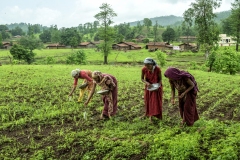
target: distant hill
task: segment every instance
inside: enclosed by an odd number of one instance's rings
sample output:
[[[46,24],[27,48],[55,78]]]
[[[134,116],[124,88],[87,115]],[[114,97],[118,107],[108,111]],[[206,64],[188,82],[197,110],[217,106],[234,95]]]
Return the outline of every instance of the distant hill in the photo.
[[[152,22],[153,26],[156,22],[157,21],[159,25],[166,26],[170,26],[174,25],[175,26],[180,25],[183,20],[183,17],[171,15],[167,16],[162,16],[153,18],[149,18]],[[231,13],[230,9],[229,11],[217,12],[217,17],[215,19],[216,22],[219,23],[222,21],[220,20],[227,18]],[[129,22],[130,26],[137,26],[137,23],[140,22],[142,24],[143,24],[143,20],[140,20],[140,21]]]

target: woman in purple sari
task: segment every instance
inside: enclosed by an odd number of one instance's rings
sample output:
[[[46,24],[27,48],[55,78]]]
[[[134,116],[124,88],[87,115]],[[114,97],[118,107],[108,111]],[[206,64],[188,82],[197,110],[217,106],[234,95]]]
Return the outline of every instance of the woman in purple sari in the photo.
[[[95,91],[96,87],[96,85],[98,85],[103,88],[101,89],[104,90],[109,90],[109,92],[103,95],[102,98],[104,105],[100,118],[111,118],[111,116],[115,115],[117,111],[117,93],[118,95],[117,81],[115,77],[109,74],[102,73],[99,71],[95,71],[92,73],[93,83],[93,87],[87,100],[85,103],[86,106],[89,102]]]
[[[180,113],[182,120],[181,124],[182,126],[186,124],[186,125],[191,126],[195,123],[194,122],[198,120],[199,118],[197,111],[196,104],[196,98],[198,90],[198,87],[194,77],[189,73],[185,71],[182,71],[176,68],[170,67],[165,71],[164,76],[168,78],[170,83],[171,89],[171,103],[175,105],[175,89],[179,90],[178,91],[179,105]]]

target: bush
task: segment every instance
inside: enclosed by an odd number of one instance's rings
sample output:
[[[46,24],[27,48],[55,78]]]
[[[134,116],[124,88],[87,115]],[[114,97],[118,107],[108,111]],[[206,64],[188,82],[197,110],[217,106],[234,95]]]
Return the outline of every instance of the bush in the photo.
[[[86,55],[83,50],[79,50],[73,53],[69,56],[67,58],[66,63],[69,64],[86,64]]]
[[[156,55],[158,60],[160,64],[158,64],[162,67],[166,65],[166,57],[167,57],[166,53],[160,51],[156,51]]]
[[[17,60],[21,61],[22,60],[26,61],[29,65],[30,64],[34,61],[35,54],[31,51],[32,50],[26,49],[22,46],[21,45],[17,45],[15,44],[10,50],[10,52],[14,59]]]
[[[240,69],[240,62],[239,58],[240,54],[235,51],[228,49],[223,50],[225,51],[220,51],[217,53],[216,54],[215,60],[213,64],[213,69],[217,72],[223,73],[225,74],[230,73],[228,74],[233,75],[237,73]]]

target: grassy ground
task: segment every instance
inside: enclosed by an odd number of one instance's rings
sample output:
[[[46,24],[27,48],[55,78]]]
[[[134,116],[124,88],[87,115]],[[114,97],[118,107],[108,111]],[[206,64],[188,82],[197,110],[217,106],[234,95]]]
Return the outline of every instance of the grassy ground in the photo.
[[[240,97],[239,86],[240,76],[236,75],[232,76],[193,70],[188,71],[196,77],[200,91],[197,98],[197,106],[200,116],[200,120],[195,123],[193,127],[179,128],[180,119],[179,114],[178,107],[169,104],[170,92],[169,84],[167,79],[163,77],[164,94],[163,117],[162,121],[155,119],[151,124],[148,119],[138,119],[144,113],[143,90],[143,85],[140,81],[140,73],[142,65],[112,65],[4,65],[0,67],[0,149],[0,159],[82,159],[87,160],[106,159],[129,159],[133,160],[146,159],[240,159],[240,141],[240,105],[239,101]],[[73,81],[70,75],[70,71],[76,68],[95,70],[99,70],[113,75],[117,78],[119,83],[118,102],[119,109],[117,114],[112,120],[98,120],[103,104],[99,95],[95,94],[88,107],[84,107],[82,103],[77,103],[78,92],[75,92],[73,101],[69,101],[67,96],[71,89]],[[165,66],[162,71],[166,70]]]

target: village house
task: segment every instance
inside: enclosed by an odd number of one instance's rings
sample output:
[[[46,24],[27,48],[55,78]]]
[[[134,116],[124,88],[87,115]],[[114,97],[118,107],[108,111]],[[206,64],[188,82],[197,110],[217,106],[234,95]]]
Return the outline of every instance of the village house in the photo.
[[[120,42],[116,44],[114,44],[113,43],[112,48],[118,50],[136,50],[141,49],[141,46],[138,45],[133,42]]]
[[[179,45],[180,51],[192,50],[196,50],[197,49],[197,45],[194,43],[183,43]]]
[[[54,44],[50,44],[45,47],[48,49],[63,49],[67,47],[64,45],[58,44],[60,43],[56,43]]]
[[[10,49],[12,47],[10,42],[2,42],[2,48],[5,49]]]
[[[219,36],[220,40],[218,42],[219,46],[229,46],[236,45],[236,43],[233,39],[233,37],[229,36],[228,36],[225,34],[220,34]]]
[[[101,43],[99,42],[81,42],[78,46],[77,48],[96,48],[97,46],[97,44]]]
[[[148,49],[150,51],[154,51],[158,49],[159,50],[172,50],[173,48],[173,46],[166,42],[148,42],[150,43],[146,44],[146,49]]]

